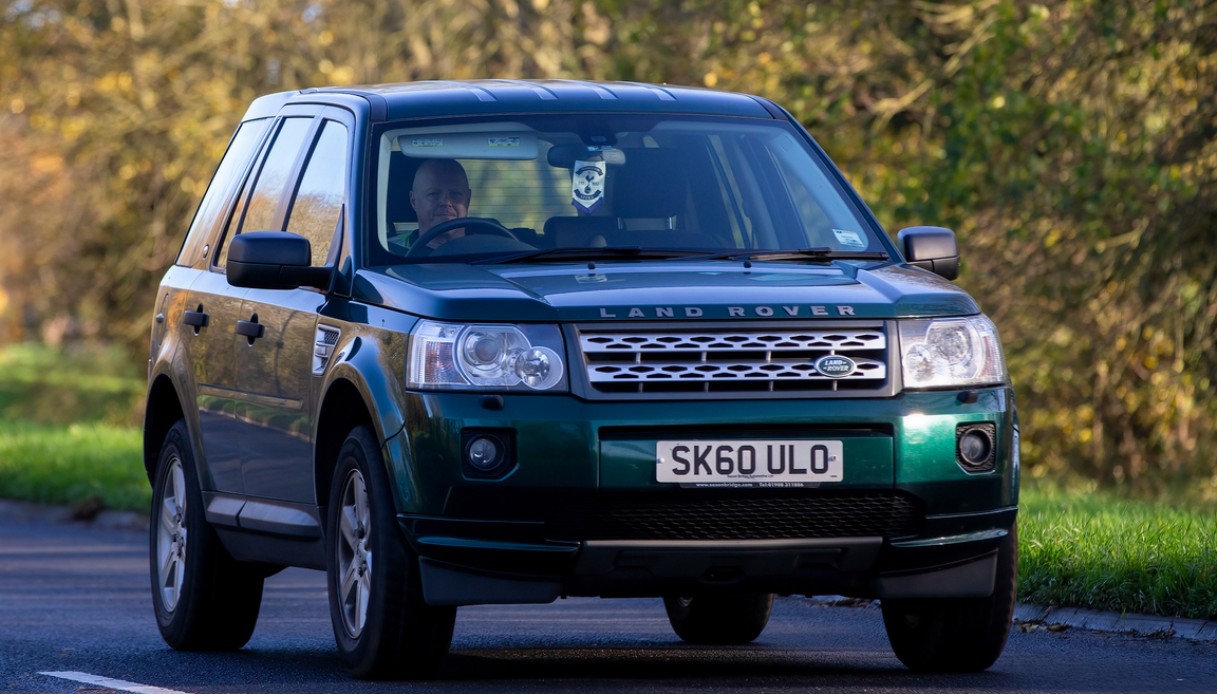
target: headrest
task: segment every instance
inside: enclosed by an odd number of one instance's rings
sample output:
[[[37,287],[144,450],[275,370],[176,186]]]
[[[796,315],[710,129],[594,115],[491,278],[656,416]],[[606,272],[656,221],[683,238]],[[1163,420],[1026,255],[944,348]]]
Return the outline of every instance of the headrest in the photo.
[[[418,223],[417,214],[410,203],[409,196],[417,170],[424,160],[407,158],[404,154],[395,151],[390,154],[389,165],[389,176],[387,204],[388,221],[392,223]]]
[[[624,166],[610,168],[608,184],[614,215],[623,219],[654,218],[665,218],[674,216],[683,210],[686,194],[686,183],[678,152],[670,149],[647,148],[626,150]]]

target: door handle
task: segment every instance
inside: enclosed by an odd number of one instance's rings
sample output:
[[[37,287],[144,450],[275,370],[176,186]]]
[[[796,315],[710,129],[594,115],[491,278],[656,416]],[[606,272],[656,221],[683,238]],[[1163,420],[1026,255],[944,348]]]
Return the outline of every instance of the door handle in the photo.
[[[203,311],[202,304],[195,310],[185,310],[183,316],[183,322],[185,325],[192,326],[196,335],[199,333],[200,329],[207,327],[209,323],[209,315]]]
[[[208,314],[200,311],[185,310],[183,320],[184,324],[198,328],[207,327],[209,320]]]
[[[251,345],[254,340],[264,336],[264,326],[256,321],[256,319],[252,321],[238,320],[236,327],[236,332],[240,335],[247,337]]]

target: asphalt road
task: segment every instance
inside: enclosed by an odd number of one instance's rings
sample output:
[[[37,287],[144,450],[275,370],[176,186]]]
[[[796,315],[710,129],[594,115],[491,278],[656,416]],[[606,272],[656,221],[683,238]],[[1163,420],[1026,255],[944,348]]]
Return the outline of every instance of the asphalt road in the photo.
[[[78,524],[0,520],[0,692],[107,692],[121,687],[146,694],[244,692],[685,692],[1080,692],[1217,692],[1217,643],[1066,631],[1014,631],[1004,655],[989,672],[963,676],[923,676],[906,671],[889,651],[878,608],[828,607],[793,597],[778,600],[770,626],[756,643],[746,647],[706,648],[685,646],[671,633],[659,601],[575,599],[539,606],[491,606],[460,609],[452,651],[440,680],[421,683],[368,683],[349,679],[336,655],[326,606],[323,576],[318,572],[289,569],[268,581],[260,623],[249,645],[237,654],[177,653],[164,646],[155,627],[148,592],[145,534],[134,531],[100,529]]]

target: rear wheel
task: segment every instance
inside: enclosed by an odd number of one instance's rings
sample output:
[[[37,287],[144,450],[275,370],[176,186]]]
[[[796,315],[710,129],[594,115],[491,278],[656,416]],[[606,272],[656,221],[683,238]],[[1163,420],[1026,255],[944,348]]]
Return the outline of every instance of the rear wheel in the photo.
[[[160,453],[155,476],[150,528],[150,569],[153,604],[159,629],[166,643],[179,650],[236,650],[246,644],[253,632],[260,608],[264,575],[261,567],[237,561],[225,550],[215,532],[206,522],[192,450],[185,423],[179,420],[167,434]]]
[[[751,643],[762,633],[768,622],[774,597],[771,593],[748,593],[723,595],[701,595],[693,597],[666,597],[664,603],[670,623],[677,636],[688,643],[710,645],[726,645]]]
[[[417,558],[410,550],[398,528],[380,448],[368,427],[353,429],[341,448],[330,493],[327,541],[327,578],[331,618],[338,648],[353,676],[372,679],[432,677],[437,673],[451,641],[457,608],[429,606],[423,599]]]
[[[1011,625],[1017,590],[1017,529],[1015,525],[1000,546],[993,594],[985,598],[884,600],[881,604],[885,627],[894,653],[910,669],[921,671],[954,672],[977,672],[989,668],[1003,651]]]

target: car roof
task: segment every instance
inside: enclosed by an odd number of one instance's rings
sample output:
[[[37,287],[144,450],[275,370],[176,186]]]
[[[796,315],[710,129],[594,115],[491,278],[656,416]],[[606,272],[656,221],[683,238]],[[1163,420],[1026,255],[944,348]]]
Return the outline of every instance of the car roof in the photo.
[[[528,113],[627,112],[659,112],[727,115],[778,118],[786,117],[781,109],[767,99],[750,95],[691,87],[630,82],[599,82],[572,80],[522,80],[489,79],[466,81],[434,81],[356,86],[326,87],[267,95],[254,101],[245,118],[272,115],[282,106],[291,103],[343,103],[355,96],[369,102],[373,120],[464,115]]]

